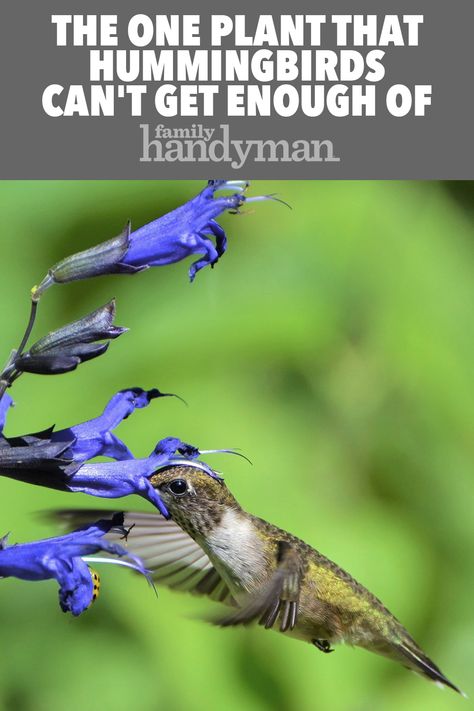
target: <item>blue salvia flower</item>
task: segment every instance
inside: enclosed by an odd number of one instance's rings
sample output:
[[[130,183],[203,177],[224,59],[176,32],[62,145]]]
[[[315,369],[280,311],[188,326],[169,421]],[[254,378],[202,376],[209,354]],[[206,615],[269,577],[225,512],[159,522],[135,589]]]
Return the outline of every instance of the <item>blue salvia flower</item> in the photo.
[[[65,469],[66,477],[63,482],[65,490],[105,498],[119,498],[130,495],[136,494],[150,501],[167,519],[171,516],[161,498],[149,480],[158,469],[185,461],[190,465],[201,468],[214,478],[218,477],[204,462],[196,461],[200,454],[199,449],[182,441],[178,438],[168,437],[159,441],[149,457],[116,462],[85,463],[78,468],[74,465]],[[32,483],[41,484],[37,479]]]
[[[51,268],[39,286],[33,289],[32,297],[36,302],[45,290],[54,283],[62,283],[113,273],[134,273],[153,266],[162,266],[177,262],[192,255],[203,255],[188,269],[191,282],[199,270],[208,265],[212,267],[225,252],[227,245],[226,233],[216,220],[223,212],[238,213],[243,205],[258,201],[275,200],[273,195],[246,197],[244,193],[250,183],[242,181],[211,180],[198,195],[183,205],[133,232],[128,223],[121,235],[97,246],[66,258]],[[229,195],[216,194],[222,191],[232,191]]]
[[[227,245],[226,235],[222,227],[216,222],[216,218],[226,211],[237,212],[246,203],[270,199],[274,196],[259,196],[247,198],[243,193],[249,184],[245,181],[213,180],[193,199],[171,212],[131,233],[129,237],[129,246],[123,260],[125,264],[133,267],[162,266],[179,261],[189,256],[203,254],[202,258],[193,263],[189,269],[189,275],[191,282],[199,270],[208,265],[212,267],[225,252]],[[215,195],[221,190],[235,190],[231,195]]]
[[[98,575],[90,569],[87,563],[95,560],[88,557],[102,550],[110,555],[129,559],[121,561],[110,558],[107,562],[124,565],[137,571],[148,577],[148,572],[139,558],[128,553],[126,549],[115,543],[105,540],[104,536],[113,529],[126,537],[128,532],[123,526],[123,514],[115,514],[111,520],[102,520],[74,531],[66,535],[32,542],[8,546],[5,536],[0,542],[0,577],[14,577],[29,581],[56,579],[59,585],[59,602],[62,610],[77,616],[86,610],[97,597],[99,586]]]
[[[72,442],[71,446],[65,451],[64,456],[69,457],[76,463],[84,462],[98,456],[105,456],[117,460],[123,460],[134,459],[133,455],[123,441],[112,432],[122,421],[130,416],[134,410],[147,407],[153,398],[170,396],[170,393],[162,393],[158,389],[144,390],[140,388],[131,388],[119,391],[111,399],[100,416],[83,423],[52,433],[50,438],[52,442]]]

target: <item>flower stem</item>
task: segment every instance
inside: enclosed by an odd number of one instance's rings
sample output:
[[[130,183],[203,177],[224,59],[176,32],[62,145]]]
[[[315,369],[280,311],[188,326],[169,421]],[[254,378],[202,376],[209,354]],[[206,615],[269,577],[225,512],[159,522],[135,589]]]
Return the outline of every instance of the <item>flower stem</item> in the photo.
[[[31,333],[35,322],[37,311],[38,301],[32,300],[29,320],[26,329],[19,347],[17,351],[17,357],[21,355]]]
[[[16,359],[22,354],[34,326],[37,312],[38,302],[32,299],[29,320],[18,349],[12,351],[5,367],[0,375],[0,399],[1,399],[5,391],[12,383],[14,379],[18,376],[15,372],[14,364]]]

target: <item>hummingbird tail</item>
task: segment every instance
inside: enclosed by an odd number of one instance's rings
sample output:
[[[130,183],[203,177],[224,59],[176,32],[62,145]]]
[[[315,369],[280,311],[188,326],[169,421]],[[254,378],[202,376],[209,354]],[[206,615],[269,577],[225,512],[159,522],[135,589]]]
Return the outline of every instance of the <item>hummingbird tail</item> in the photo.
[[[401,662],[410,669],[418,673],[440,685],[448,687],[452,689],[463,696],[466,696],[464,692],[447,679],[438,667],[416,646],[405,641],[394,645],[398,653],[398,657]]]

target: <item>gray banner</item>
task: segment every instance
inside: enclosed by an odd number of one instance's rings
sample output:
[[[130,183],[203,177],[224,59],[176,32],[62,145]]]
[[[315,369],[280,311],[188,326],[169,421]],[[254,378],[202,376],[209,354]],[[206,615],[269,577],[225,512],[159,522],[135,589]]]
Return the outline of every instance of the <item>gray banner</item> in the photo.
[[[280,178],[474,179],[472,129],[474,122],[474,93],[472,87],[474,4],[466,0],[438,3],[428,0],[405,3],[365,0],[358,3],[303,5],[281,8],[273,1],[271,10],[249,0],[242,0],[237,9],[227,10],[217,6],[199,9],[182,0],[175,7],[154,5],[148,1],[132,8],[121,0],[117,0],[113,9],[103,0],[62,1],[59,5],[21,0],[2,7],[1,42],[3,85],[0,178],[52,178],[115,179],[231,177]],[[377,116],[305,116],[300,110],[287,119],[280,116],[231,117],[226,114],[226,90],[222,83],[215,98],[215,115],[180,118],[159,116],[153,101],[157,85],[149,85],[141,116],[130,116],[130,101],[117,100],[115,116],[47,116],[42,107],[43,91],[50,84],[65,86],[65,92],[52,103],[64,107],[66,88],[77,83],[89,89],[89,47],[56,47],[56,28],[51,22],[51,14],[116,13],[119,17],[119,48],[130,49],[125,32],[129,18],[136,14],[201,13],[201,50],[209,47],[209,17],[212,12],[232,15],[246,13],[249,27],[254,27],[258,14],[325,14],[328,19],[337,14],[423,14],[419,46],[385,47],[385,77],[377,85]],[[393,117],[385,107],[385,93],[392,84],[432,85],[432,102],[424,116]],[[322,48],[342,49],[331,46],[329,30]],[[374,47],[356,47],[364,54]],[[278,85],[269,82],[270,91]],[[232,48],[228,42],[222,49]]]

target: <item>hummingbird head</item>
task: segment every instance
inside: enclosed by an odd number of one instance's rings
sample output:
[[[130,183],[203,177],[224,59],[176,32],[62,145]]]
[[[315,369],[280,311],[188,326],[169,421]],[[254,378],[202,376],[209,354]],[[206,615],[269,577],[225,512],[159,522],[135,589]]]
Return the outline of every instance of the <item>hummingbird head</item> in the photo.
[[[177,465],[158,470],[150,479],[150,482],[160,495],[172,517],[180,527],[193,537],[200,536],[205,536],[218,525],[222,517],[229,509],[240,510],[241,508],[222,480],[211,477],[206,471],[192,466]]]

